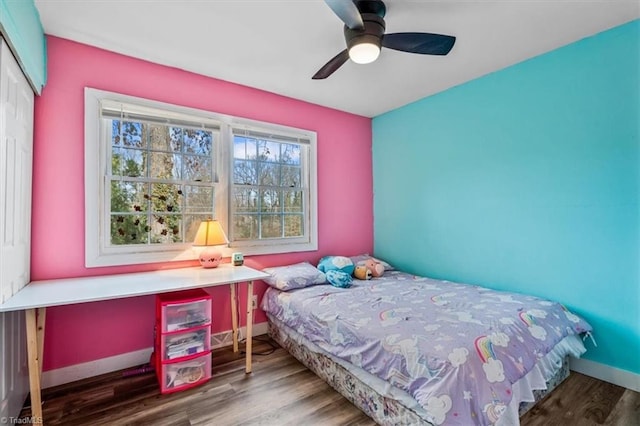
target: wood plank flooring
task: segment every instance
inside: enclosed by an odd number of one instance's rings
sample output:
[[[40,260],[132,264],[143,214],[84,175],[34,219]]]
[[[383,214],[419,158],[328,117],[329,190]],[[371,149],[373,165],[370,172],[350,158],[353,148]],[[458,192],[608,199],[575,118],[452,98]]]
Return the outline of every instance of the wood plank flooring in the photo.
[[[52,388],[43,391],[43,408],[45,425],[148,425],[159,426],[208,425],[225,426],[230,425],[374,425],[374,422],[286,352],[265,336],[254,339],[254,354],[262,352],[266,355],[254,355],[253,374],[244,374],[244,357],[228,348],[213,351],[212,380],[199,387],[169,395],[161,395],[153,372],[125,377],[124,372],[115,372]],[[520,420],[523,426],[577,425],[640,426],[640,394],[629,390],[573,372],[570,377],[551,395],[536,406]],[[31,408],[25,407],[20,415],[29,417]]]

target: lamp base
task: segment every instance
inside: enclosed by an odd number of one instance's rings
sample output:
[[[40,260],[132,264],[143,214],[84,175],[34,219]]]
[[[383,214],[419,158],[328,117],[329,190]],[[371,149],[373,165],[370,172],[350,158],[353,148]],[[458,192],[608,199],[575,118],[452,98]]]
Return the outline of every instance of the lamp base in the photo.
[[[200,265],[204,268],[214,268],[218,267],[222,259],[222,254],[218,249],[208,247],[203,250],[199,256]]]

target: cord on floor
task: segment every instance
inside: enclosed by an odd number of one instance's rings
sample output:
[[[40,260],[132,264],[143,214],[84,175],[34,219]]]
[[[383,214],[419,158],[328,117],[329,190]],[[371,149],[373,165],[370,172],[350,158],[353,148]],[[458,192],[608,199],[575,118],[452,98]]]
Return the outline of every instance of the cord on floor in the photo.
[[[273,342],[270,338],[266,337],[259,336],[255,336],[252,340],[262,342],[267,344],[272,348],[268,350],[261,352],[257,352],[251,351],[252,355],[263,356],[265,356],[273,354],[278,348]],[[241,351],[241,354],[246,354],[246,351]]]

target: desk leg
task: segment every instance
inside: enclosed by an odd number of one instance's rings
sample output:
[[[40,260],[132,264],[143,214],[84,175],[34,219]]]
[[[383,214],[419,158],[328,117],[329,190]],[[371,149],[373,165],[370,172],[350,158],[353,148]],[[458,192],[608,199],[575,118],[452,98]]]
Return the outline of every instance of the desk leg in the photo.
[[[40,381],[41,363],[40,355],[42,351],[38,344],[43,338],[44,328],[39,333],[37,318],[36,309],[28,309],[25,311],[27,342],[27,352],[30,387],[30,394],[32,417],[35,424],[42,424],[41,385]],[[44,313],[44,307],[40,309]],[[42,339],[40,336],[42,333]]]
[[[231,296],[231,304],[232,326],[233,348],[233,352],[236,353],[239,351],[238,344],[238,323],[237,306],[237,302],[236,283],[230,284]]]
[[[253,312],[253,281],[249,281],[247,285],[247,305],[246,340],[246,367],[245,371],[247,374],[252,372],[252,334]]]
[[[39,367],[39,372],[41,378],[42,376],[43,360],[44,338],[45,330],[46,312],[46,308],[38,308],[37,313],[36,321],[37,331],[38,359]]]

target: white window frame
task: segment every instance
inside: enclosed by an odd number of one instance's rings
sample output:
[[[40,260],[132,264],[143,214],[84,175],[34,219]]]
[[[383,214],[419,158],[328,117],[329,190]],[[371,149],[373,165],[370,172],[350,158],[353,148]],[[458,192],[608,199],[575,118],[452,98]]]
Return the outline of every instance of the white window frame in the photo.
[[[312,131],[257,121],[120,94],[86,87],[85,93],[85,267],[96,267],[190,260],[197,259],[198,251],[189,244],[108,246],[110,235],[105,223],[106,217],[105,209],[109,209],[105,179],[110,149],[109,138],[101,133],[100,103],[104,100],[133,104],[179,115],[187,115],[219,124],[219,142],[216,146],[214,169],[217,173],[215,177],[215,218],[221,222],[226,233],[232,239],[230,227],[233,207],[231,197],[233,165],[233,129],[244,128],[270,132],[282,135],[293,135],[309,141],[307,171],[304,181],[307,190],[305,228],[305,237],[301,239],[275,239],[232,241],[223,251],[224,257],[239,251],[246,255],[270,254],[305,251],[314,251],[318,249],[317,200],[317,134]]]

